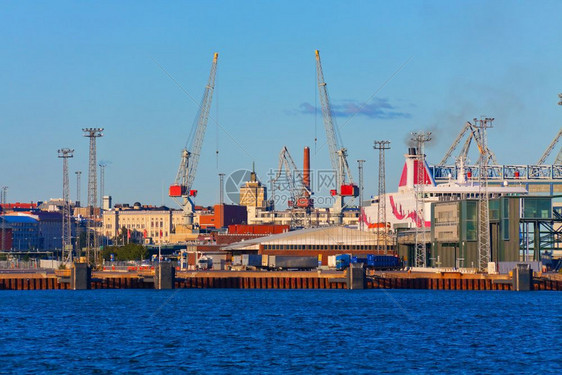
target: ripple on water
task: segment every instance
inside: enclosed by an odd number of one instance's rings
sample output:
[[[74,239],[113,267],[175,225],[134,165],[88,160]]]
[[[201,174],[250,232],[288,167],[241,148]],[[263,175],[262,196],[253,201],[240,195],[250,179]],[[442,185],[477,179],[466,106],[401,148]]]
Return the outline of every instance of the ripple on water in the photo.
[[[135,290],[97,290],[93,291],[73,291],[1,292],[0,315],[2,338],[0,342],[0,372],[13,373],[179,373],[203,374],[224,373],[374,373],[517,373],[524,372],[557,373],[561,366],[554,360],[552,349],[560,346],[560,318],[562,311],[559,294],[544,292],[522,293],[411,291],[391,290],[387,291],[303,290],[187,290],[165,291]]]

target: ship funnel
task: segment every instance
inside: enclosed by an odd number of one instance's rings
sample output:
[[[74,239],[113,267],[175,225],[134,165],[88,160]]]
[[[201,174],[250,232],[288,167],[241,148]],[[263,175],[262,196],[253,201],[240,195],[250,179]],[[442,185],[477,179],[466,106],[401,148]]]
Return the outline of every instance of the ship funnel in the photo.
[[[425,157],[422,158],[423,168],[423,176],[418,176],[418,163],[420,162],[418,159],[418,149],[415,147],[408,147],[408,155],[404,155],[406,160],[401,175],[399,185],[399,189],[414,189],[415,186],[420,184],[436,186],[431,171],[425,161]]]

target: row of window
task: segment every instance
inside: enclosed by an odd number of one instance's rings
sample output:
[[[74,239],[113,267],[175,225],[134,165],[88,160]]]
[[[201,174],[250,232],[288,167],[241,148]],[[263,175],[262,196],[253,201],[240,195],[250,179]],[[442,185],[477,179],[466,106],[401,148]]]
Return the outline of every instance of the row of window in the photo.
[[[144,229],[146,225],[142,224],[125,224],[121,226],[124,227],[128,229]],[[106,229],[110,229],[112,228],[112,224],[106,224]],[[163,228],[163,223],[159,223],[161,224],[160,227]],[[154,224],[150,227],[154,228]],[[155,226],[158,228],[158,225]]]
[[[304,245],[301,244],[297,245],[263,245],[263,249],[270,250],[372,250],[376,249],[376,245]]]

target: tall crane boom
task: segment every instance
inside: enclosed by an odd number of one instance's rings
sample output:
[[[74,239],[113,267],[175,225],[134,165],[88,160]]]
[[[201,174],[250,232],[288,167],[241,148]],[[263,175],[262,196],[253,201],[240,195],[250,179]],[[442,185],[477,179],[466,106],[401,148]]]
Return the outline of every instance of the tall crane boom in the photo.
[[[461,140],[467,132],[469,132],[471,128],[471,123],[467,122],[450,147],[445,155],[441,161],[438,165],[442,166],[445,165],[448,159],[456,148]]]
[[[357,197],[359,194],[358,186],[354,184],[347,160],[347,149],[341,146],[341,144],[338,140],[337,136],[327,89],[327,85],[324,79],[322,66],[319,51],[315,51],[317,74],[317,78],[324,123],[326,132],[327,142],[329,147],[330,159],[332,166],[336,174],[336,189],[331,192],[335,199],[333,208],[340,224],[342,218],[341,214],[344,207],[343,197]]]
[[[315,50],[316,59],[317,79],[324,123],[330,154],[330,159],[332,167],[336,172],[339,168],[338,155],[339,146],[337,140],[335,129],[332,117],[332,111],[328,95],[327,86],[326,82],[324,80],[323,71],[319,54],[319,50]]]
[[[537,163],[537,165],[542,165],[550,154],[559,140],[559,139],[562,135],[562,129],[560,129],[557,135],[552,141],[548,147],[545,151],[540,159]],[[554,164],[558,164],[560,163],[556,163]]]
[[[218,53],[214,53],[213,59],[209,77],[198,112],[197,119],[191,132],[192,137],[188,142],[188,147],[183,150],[180,165],[176,177],[174,185],[170,186],[169,196],[173,198],[183,198],[177,203],[182,207],[184,214],[184,220],[186,225],[191,225],[193,221],[193,212],[194,206],[191,197],[197,196],[197,191],[192,189],[193,184],[196,174],[198,163],[200,156],[209,116],[214,88],[218,57]]]

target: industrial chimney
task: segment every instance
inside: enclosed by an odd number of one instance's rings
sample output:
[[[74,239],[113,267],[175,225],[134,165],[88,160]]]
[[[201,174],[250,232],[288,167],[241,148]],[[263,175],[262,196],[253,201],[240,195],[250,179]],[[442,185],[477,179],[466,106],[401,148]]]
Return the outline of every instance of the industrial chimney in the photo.
[[[305,146],[304,150],[304,154],[303,173],[303,184],[309,192],[310,190],[310,148]],[[307,198],[309,196],[308,192],[307,194]]]

